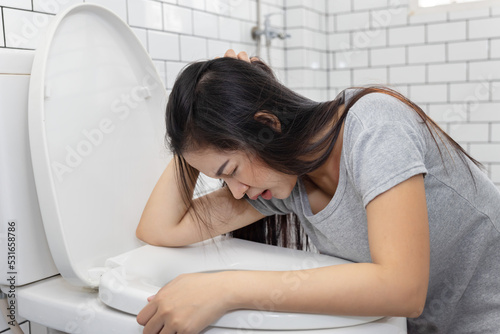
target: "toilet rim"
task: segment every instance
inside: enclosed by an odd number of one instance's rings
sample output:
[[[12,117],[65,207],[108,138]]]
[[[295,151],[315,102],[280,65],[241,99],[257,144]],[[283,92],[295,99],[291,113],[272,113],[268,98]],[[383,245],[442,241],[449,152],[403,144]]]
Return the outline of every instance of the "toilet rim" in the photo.
[[[283,271],[285,280],[293,285],[299,277],[293,271],[332,265],[345,264],[350,262],[329,256],[257,243],[239,239],[219,237],[181,248],[170,248],[147,245],[107,260],[106,264],[110,269],[102,275],[99,288],[99,294],[102,301],[109,306],[136,316],[147,303],[146,298],[154,294],[170,280],[183,273],[192,273],[235,270],[262,270]],[[226,328],[240,328],[262,330],[289,330],[298,329],[307,330],[333,328],[340,328],[365,324],[384,317],[339,316],[254,310],[235,310],[227,313],[211,325]],[[272,306],[271,297],[266,306]]]

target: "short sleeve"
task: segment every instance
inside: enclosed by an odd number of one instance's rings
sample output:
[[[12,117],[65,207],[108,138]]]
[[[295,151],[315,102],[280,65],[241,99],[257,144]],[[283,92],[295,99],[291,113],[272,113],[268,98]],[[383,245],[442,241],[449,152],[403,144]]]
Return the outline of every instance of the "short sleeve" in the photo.
[[[420,129],[415,128],[404,122],[390,121],[374,124],[369,127],[357,127],[358,133],[351,136],[345,152],[346,164],[354,186],[361,196],[365,208],[370,201],[380,194],[415,175],[428,173],[425,164],[425,139],[422,135]]]
[[[262,214],[267,216],[271,216],[276,214],[280,215],[284,215],[292,212],[292,210],[288,208],[284,200],[273,198],[270,200],[266,200],[260,197],[255,200],[251,200],[248,196],[243,197],[258,211]]]

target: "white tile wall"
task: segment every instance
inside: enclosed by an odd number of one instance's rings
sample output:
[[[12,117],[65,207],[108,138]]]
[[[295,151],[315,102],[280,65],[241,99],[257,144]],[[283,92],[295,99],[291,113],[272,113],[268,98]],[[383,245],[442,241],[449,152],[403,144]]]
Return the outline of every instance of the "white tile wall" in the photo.
[[[409,63],[425,63],[444,62],[446,57],[445,49],[446,45],[444,44],[429,44],[431,45],[413,46],[408,46],[408,59]]]
[[[166,67],[166,76],[167,80],[166,87],[168,89],[172,89],[177,75],[181,70],[188,63],[180,62],[167,62]]]
[[[140,28],[131,28],[131,29],[139,40],[145,49],[148,50],[148,30]]]
[[[458,142],[468,142],[466,143],[475,142],[488,142],[489,136],[489,123],[484,123],[482,124],[451,124],[448,131],[451,136]]]
[[[470,144],[470,154],[478,160],[482,162],[489,163],[500,163],[500,144],[493,143],[491,144]],[[495,179],[492,180],[495,181]]]
[[[338,14],[336,18],[336,31],[346,31],[357,30],[368,27],[370,17],[368,12],[362,12],[358,13],[354,13]]]
[[[218,38],[218,17],[214,14],[198,11],[194,11],[193,14],[194,31],[194,35],[213,38]]]
[[[491,92],[493,101],[500,101],[500,81],[497,81],[493,80],[489,82],[489,89]]]
[[[225,51],[230,48],[231,48],[231,43],[226,41],[212,40],[208,40],[208,56],[209,58],[213,58],[219,56],[223,56]]]
[[[486,61],[472,62],[471,61],[469,71],[469,80],[491,80],[500,79],[500,60],[490,60]]]
[[[329,33],[333,33],[335,30],[335,16],[328,16],[326,17],[327,31]]]
[[[207,48],[207,40],[203,38],[188,36],[181,35],[180,40],[181,60],[184,61],[200,60],[204,60],[208,57]]]
[[[351,79],[351,75],[352,71],[348,69],[349,70],[340,70],[337,69],[329,71],[329,82],[330,86],[336,87],[340,87],[344,86],[348,87],[353,85]]]
[[[481,101],[486,101],[490,100],[491,94],[488,87],[485,87],[482,83],[478,82],[469,82],[465,83],[455,83],[449,85],[449,96],[450,102],[458,102]]]
[[[350,1],[349,1],[327,0],[327,13],[330,14],[338,13],[347,12],[351,11],[352,3],[351,1]]]
[[[500,8],[497,4],[497,6],[494,6],[490,8],[491,14],[491,15],[496,16],[500,15]]]
[[[3,18],[2,20],[3,15],[1,11],[0,12],[0,26],[2,29],[0,29],[0,46],[5,46],[4,36],[3,32]],[[2,10],[3,12],[3,9]]]
[[[171,33],[165,32],[149,30],[148,33],[148,50],[150,55],[153,59],[172,60],[180,60],[179,35]]]
[[[42,0],[33,0],[33,10],[36,11],[55,14],[66,8],[82,2],[82,0],[70,0],[58,1],[52,0],[54,1]]]
[[[491,132],[491,138],[490,138],[492,142],[500,142],[500,123],[496,123],[498,124],[491,124],[491,129],[490,134]]]
[[[450,20],[456,20],[474,18],[484,17],[488,17],[489,15],[489,8],[483,8],[485,9],[465,10],[453,12],[449,12],[448,15]]]
[[[390,65],[397,65],[406,63],[406,49],[403,47],[394,47],[390,48],[374,49],[370,50],[371,60],[371,66]]]
[[[462,63],[436,64],[431,64],[427,66],[428,73],[427,77],[429,82],[458,82],[466,80],[467,64],[462,62]]]
[[[218,25],[220,39],[225,40],[234,41],[239,42],[241,34],[240,25],[240,20],[226,17],[219,17],[219,27]]]
[[[409,98],[413,100],[418,103],[441,102],[447,102],[447,84],[426,84],[424,85],[414,85],[410,86],[410,94]]]
[[[110,10],[114,13],[118,15],[123,21],[127,22],[127,2],[122,0],[84,0],[85,3],[91,3],[99,5],[104,7]]]
[[[469,21],[469,39],[482,38],[493,38],[498,37],[498,28],[500,25],[500,18],[492,18],[472,20]]]
[[[159,60],[153,60],[153,63],[157,71],[159,76],[162,81],[164,86],[166,86],[166,65],[165,61]]]
[[[374,84],[387,85],[388,80],[387,79],[387,68],[371,68],[367,69],[353,69],[353,85],[357,86],[368,85]]]
[[[398,45],[417,44],[421,44],[425,42],[425,26],[415,26],[413,27],[406,27],[394,28],[389,30],[389,45]]]
[[[36,13],[28,11],[8,8],[3,8],[3,21],[5,32],[6,47],[14,48],[35,49],[38,43],[40,37],[46,29],[53,17],[52,15],[40,13]]]
[[[351,49],[351,43],[350,38],[351,34],[347,32],[348,33],[337,33],[333,32],[328,34],[329,51],[334,51]],[[500,42],[499,44],[499,49],[500,47]]]
[[[345,68],[368,67],[368,58],[369,50],[352,49],[354,50],[345,50],[339,51],[333,54],[335,61],[334,59],[335,68]]]
[[[429,43],[436,42],[441,42],[461,40],[466,40],[466,21],[460,21],[458,22],[451,22],[435,24],[431,24],[427,25],[427,39]]]
[[[192,34],[193,32],[192,9],[181,7],[175,5],[167,4],[163,4],[163,10],[164,30],[174,32],[186,34]]]
[[[235,18],[246,20],[250,20],[254,23],[256,20],[256,4],[251,1],[240,1],[238,2],[233,2],[230,8],[230,15]],[[274,16],[271,21],[273,25],[283,26],[283,19],[282,21],[283,16]],[[265,12],[270,12],[269,6],[262,5]]]
[[[493,58],[500,58],[500,39],[494,39],[490,40],[491,45],[490,50],[490,56]]]
[[[477,121],[489,122],[490,121],[499,122],[499,124],[494,124],[496,129],[500,124],[500,102],[488,102],[486,103],[475,103],[473,107],[471,107],[470,114],[470,121],[476,122]],[[500,131],[499,131],[497,135],[500,135]],[[493,133],[497,133],[494,130]]]
[[[163,29],[162,7],[161,3],[155,1],[145,0],[128,0],[128,23],[132,26],[161,30]]]
[[[372,27],[386,27],[406,25],[408,20],[408,11],[406,7],[402,6],[398,6],[396,2],[396,5],[392,5],[384,9],[375,9],[370,12],[371,24]]]
[[[379,47],[388,46],[387,30],[380,28],[375,28],[368,30],[358,31],[351,33],[352,37],[352,44],[353,48],[364,49],[362,48]]]
[[[206,2],[205,7],[206,7],[206,11],[211,12],[217,14],[225,15],[229,15],[229,9],[228,5],[219,0],[214,0],[216,1],[210,1]]]
[[[397,84],[420,83],[424,83],[426,80],[426,69],[425,65],[414,65],[412,66],[391,66],[389,69],[389,82],[392,84]]]
[[[414,15],[410,15],[409,18],[409,22],[411,25],[421,23],[442,22],[447,20],[447,13],[445,12],[438,12],[434,13],[425,13]]]
[[[467,119],[467,108],[466,104],[450,104],[428,104],[425,112],[442,127],[445,128],[448,122],[455,121],[465,122]]]
[[[388,5],[388,0],[368,0],[370,1],[364,0],[353,0],[353,11],[362,10],[377,8],[386,8]]]
[[[496,180],[500,179],[500,164],[491,164],[490,167],[490,176],[492,180]]]
[[[31,10],[32,8],[32,1],[30,0],[0,0],[0,6],[10,7],[14,8]]]
[[[313,50],[297,49],[292,49],[287,51],[287,68],[307,67],[311,69],[320,69],[327,70],[327,57],[326,53],[318,51]]]
[[[326,9],[326,1],[321,0],[319,1],[308,1],[306,0],[302,3],[306,6],[310,6],[311,9],[316,11],[317,12],[321,13],[325,13]]]
[[[179,5],[181,5],[189,7],[200,10],[205,10],[205,0],[181,0],[179,3]]]
[[[452,61],[463,60],[461,61],[471,60],[486,59],[488,56],[488,40],[477,40],[479,41],[456,42],[447,44],[447,51],[448,61]]]
[[[292,8],[287,10],[286,13],[287,26],[288,28],[292,28],[296,27],[300,28],[304,26],[306,22],[305,17],[306,19],[306,11],[303,7],[299,7],[297,8]]]

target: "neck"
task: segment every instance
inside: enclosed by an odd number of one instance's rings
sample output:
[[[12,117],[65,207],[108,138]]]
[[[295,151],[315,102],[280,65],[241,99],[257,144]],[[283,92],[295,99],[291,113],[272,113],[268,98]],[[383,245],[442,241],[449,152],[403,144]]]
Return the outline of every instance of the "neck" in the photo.
[[[342,124],[335,144],[326,161],[318,168],[312,172],[305,175],[309,178],[310,182],[311,181],[326,194],[333,196],[338,185],[340,168],[340,161],[342,152],[344,124]],[[344,112],[345,104],[340,105],[334,121],[331,127],[338,121]]]

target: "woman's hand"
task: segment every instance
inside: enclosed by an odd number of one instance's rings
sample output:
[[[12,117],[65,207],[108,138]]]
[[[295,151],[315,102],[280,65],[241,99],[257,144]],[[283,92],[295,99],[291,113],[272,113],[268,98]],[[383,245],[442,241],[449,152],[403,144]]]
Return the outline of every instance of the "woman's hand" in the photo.
[[[224,57],[229,57],[238,59],[243,60],[249,62],[251,62],[254,57],[250,58],[249,58],[248,54],[244,51],[240,51],[237,55],[233,49],[229,49],[225,52]],[[256,57],[255,59],[257,59]]]
[[[160,289],[156,295],[148,298],[149,303],[137,316],[138,323],[144,326],[143,334],[197,334],[231,309],[231,288],[232,282],[225,279],[224,272],[207,274],[203,273],[184,274],[179,276]]]

